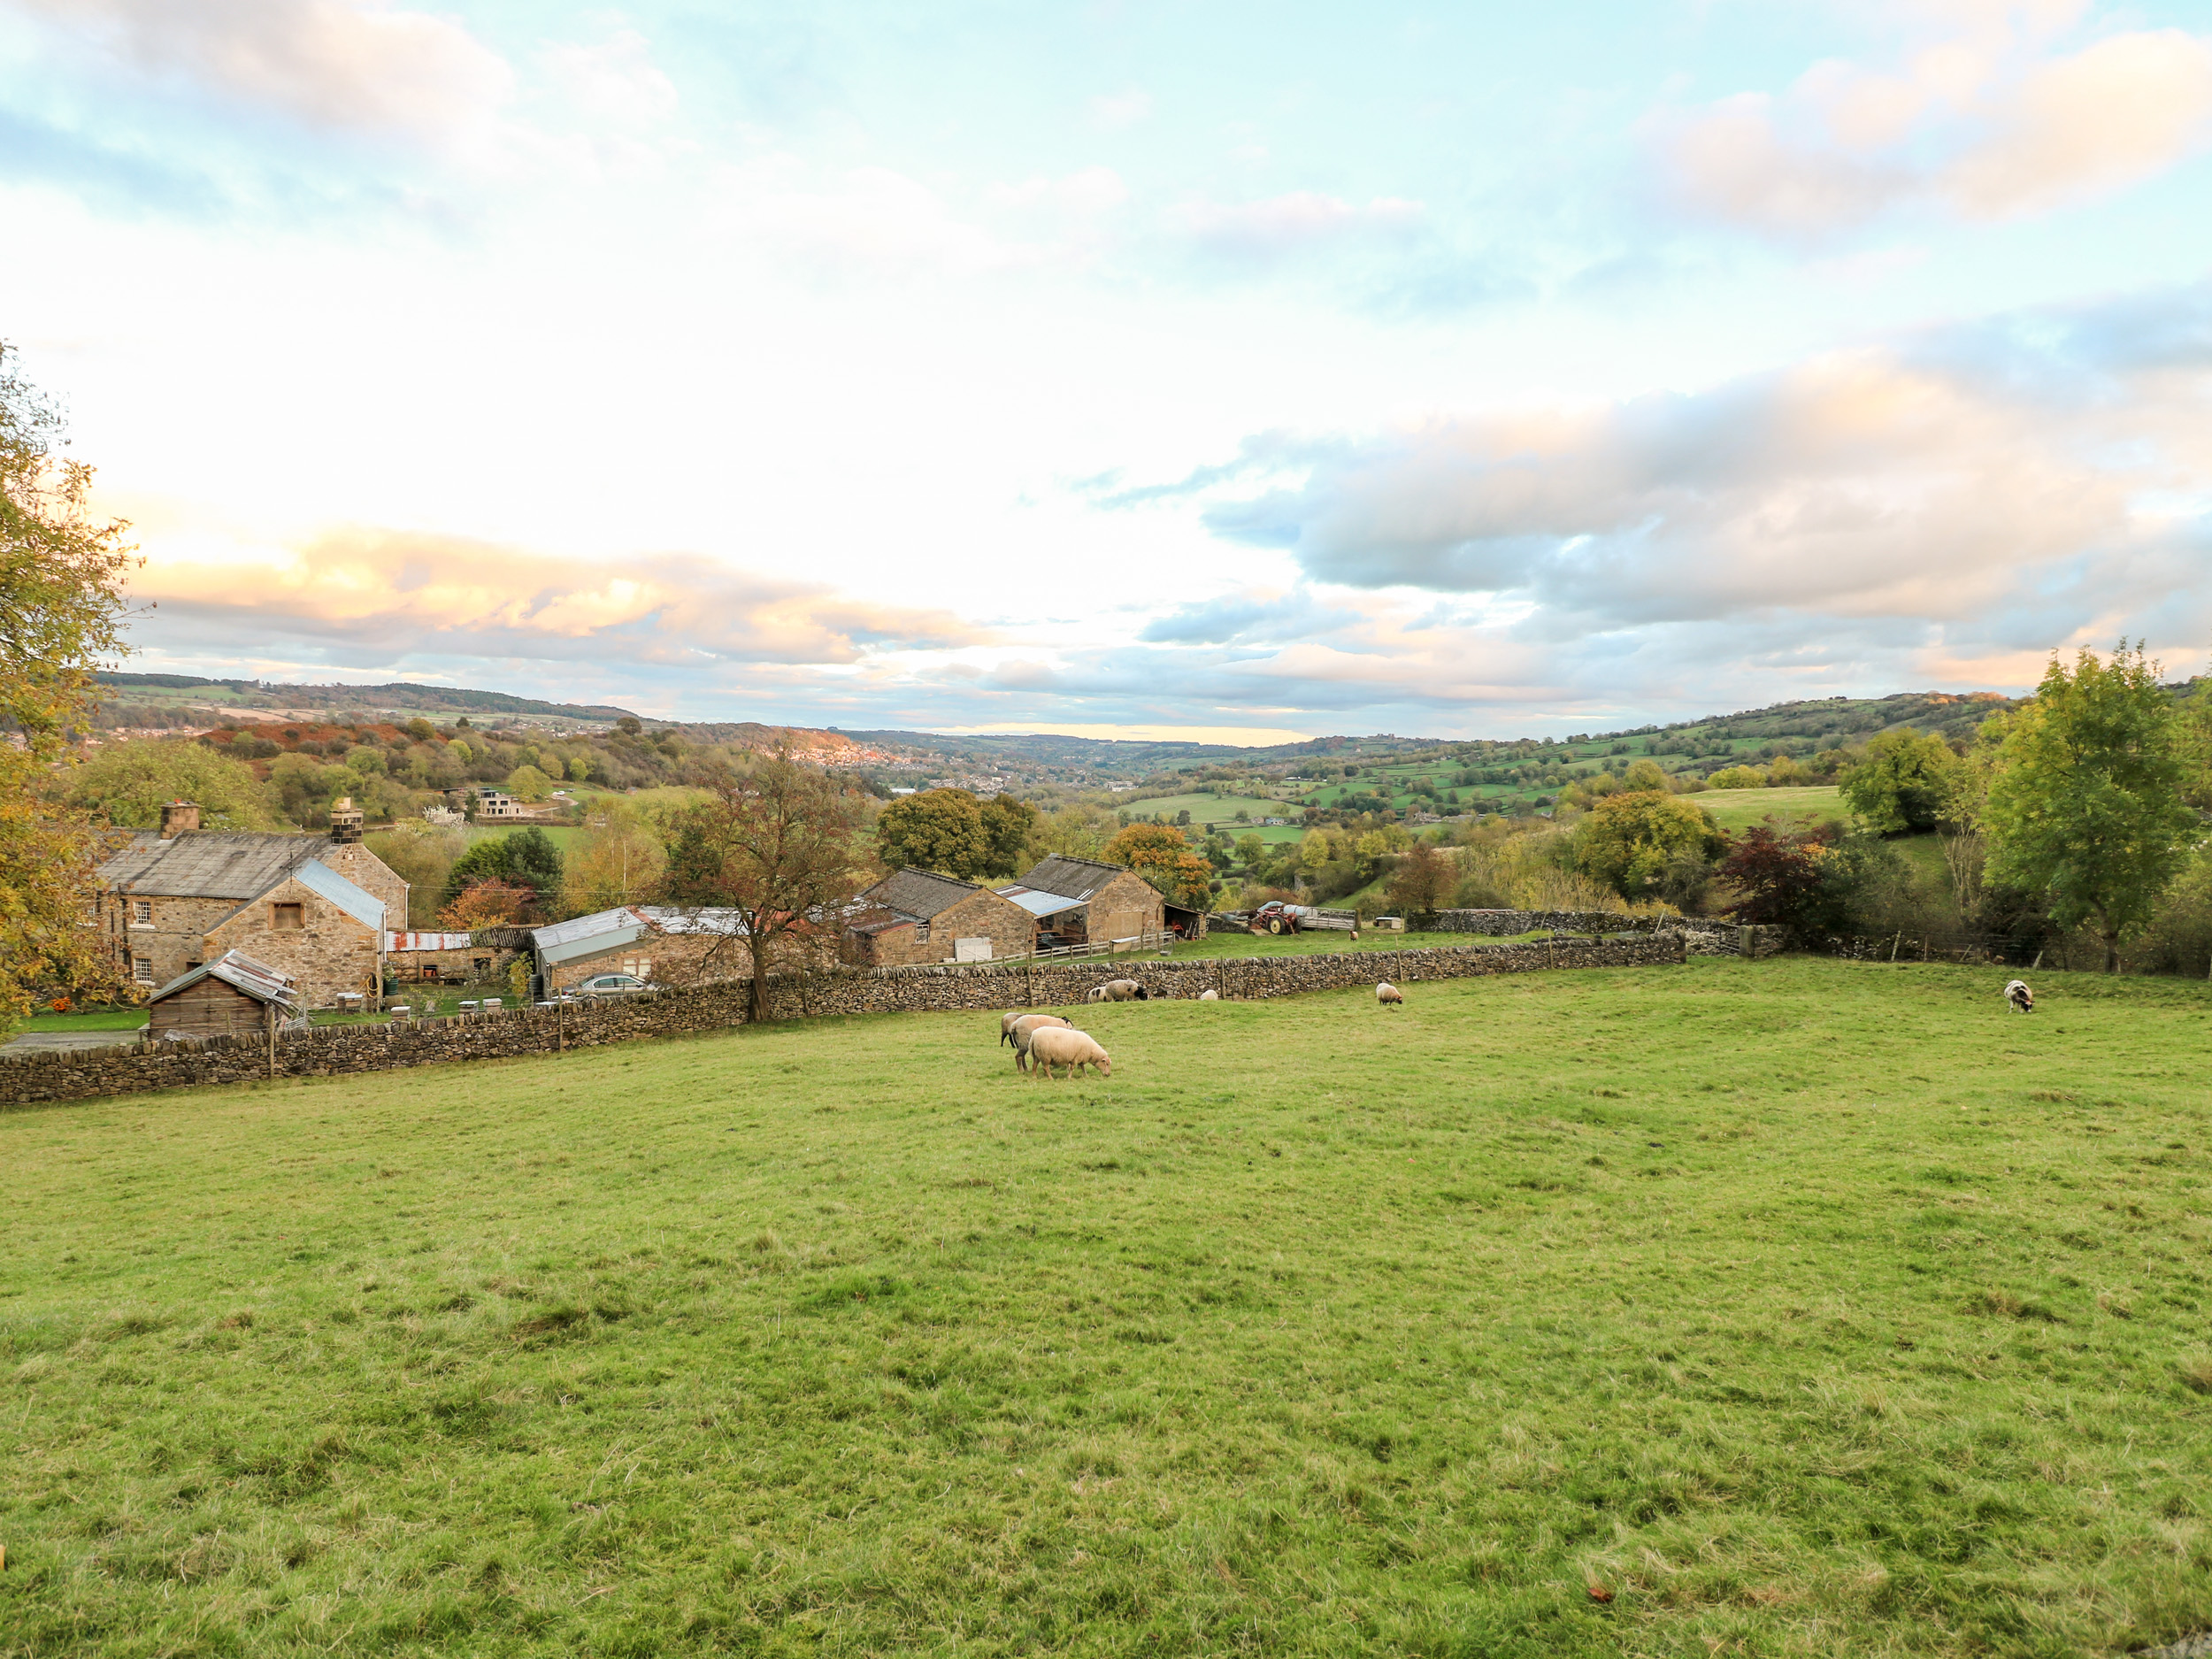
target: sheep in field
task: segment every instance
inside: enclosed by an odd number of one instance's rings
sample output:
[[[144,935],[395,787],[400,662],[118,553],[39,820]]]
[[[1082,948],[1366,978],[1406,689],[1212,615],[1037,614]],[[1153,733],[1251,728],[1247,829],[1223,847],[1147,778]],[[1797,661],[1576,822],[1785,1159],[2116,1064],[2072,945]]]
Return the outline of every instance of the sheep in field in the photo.
[[[1109,1055],[1088,1033],[1065,1027],[1041,1027],[1029,1033],[1032,1078],[1041,1071],[1047,1077],[1055,1077],[1053,1067],[1065,1064],[1073,1073],[1087,1064],[1102,1078],[1110,1076],[1111,1065]]]
[[[1219,995],[1217,989],[1208,988],[1201,993],[1196,1000],[1206,1001],[1219,1001]]]
[[[2004,987],[2004,996],[2009,1007],[2015,1011],[2024,1014],[2032,1012],[2034,1004],[2033,994],[2024,981],[2015,979]]]
[[[1009,1036],[1016,1054],[1018,1071],[1026,1071],[1033,1034],[1037,1030],[1046,1028],[1073,1028],[1072,1022],[1062,1017],[1039,1014],[1026,1016],[1016,1021]]]
[[[1017,1022],[1026,1016],[1026,1010],[1009,1010],[1002,1015],[1002,1045],[1011,1043],[1013,1028]]]
[[[1123,979],[1105,982],[1093,989],[1087,996],[1087,1001],[1099,1002],[1150,999],[1148,990],[1141,983],[1133,979]]]
[[[1402,992],[1387,982],[1379,982],[1375,988],[1375,995],[1379,1004],[1386,1007],[1402,1006],[1405,999]]]

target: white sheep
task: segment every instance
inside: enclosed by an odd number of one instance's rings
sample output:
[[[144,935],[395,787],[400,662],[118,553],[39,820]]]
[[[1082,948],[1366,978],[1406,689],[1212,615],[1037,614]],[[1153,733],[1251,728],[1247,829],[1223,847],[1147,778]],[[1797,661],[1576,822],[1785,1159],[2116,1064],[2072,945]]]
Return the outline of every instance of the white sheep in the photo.
[[[1032,1077],[1041,1071],[1046,1077],[1053,1077],[1055,1065],[1067,1065],[1072,1074],[1087,1064],[1092,1065],[1102,1078],[1111,1076],[1111,1061],[1106,1051],[1087,1033],[1066,1027],[1039,1027],[1029,1034]]]
[[[1018,1071],[1026,1071],[1032,1040],[1035,1030],[1050,1027],[1073,1028],[1072,1022],[1062,1017],[1042,1014],[1025,1015],[1016,1021],[1010,1033],[1010,1039],[1016,1054]]]
[[[1149,992],[1143,985],[1134,979],[1122,979],[1102,983],[1087,995],[1087,1001],[1094,1002],[1118,1002],[1149,999]]]
[[[1008,1010],[1002,1016],[1002,1046],[1011,1042],[1013,1028],[1017,1022],[1027,1015],[1027,1010]]]
[[[2034,1004],[2033,994],[2024,981],[2016,979],[2007,984],[2003,994],[2009,1007],[2015,1011],[2024,1014],[2032,1012]]]
[[[1405,1000],[1403,992],[1387,982],[1379,982],[1375,988],[1375,995],[1379,1004],[1387,1007],[1402,1006]]]
[[[1204,1001],[1219,1001],[1219,995],[1217,989],[1210,987],[1201,992],[1196,1000]]]

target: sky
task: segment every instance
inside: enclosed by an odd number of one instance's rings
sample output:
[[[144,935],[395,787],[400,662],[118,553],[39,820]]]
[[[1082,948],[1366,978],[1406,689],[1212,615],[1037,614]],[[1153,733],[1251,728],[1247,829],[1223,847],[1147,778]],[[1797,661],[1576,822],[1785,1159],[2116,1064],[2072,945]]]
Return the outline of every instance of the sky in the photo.
[[[2069,0],[1701,0],[1359,7],[1232,0],[579,6],[558,0],[0,0],[0,335],[69,414],[74,449],[140,547],[132,668],[319,681],[423,679],[704,720],[1268,741],[1334,733],[1502,737],[1613,729],[1816,695],[2029,687],[2053,651],[2141,638],[2175,676],[2205,672],[2212,614],[2212,6]]]

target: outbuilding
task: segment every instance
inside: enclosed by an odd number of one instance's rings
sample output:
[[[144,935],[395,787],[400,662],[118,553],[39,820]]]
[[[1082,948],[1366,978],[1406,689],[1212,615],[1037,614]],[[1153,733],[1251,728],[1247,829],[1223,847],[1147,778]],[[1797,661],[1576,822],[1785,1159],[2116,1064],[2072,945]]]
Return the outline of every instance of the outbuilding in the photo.
[[[155,992],[149,1002],[148,1039],[153,1040],[265,1033],[302,1015],[293,978],[236,949],[190,970]]]
[[[1034,949],[1035,924],[1029,910],[980,885],[929,872],[902,867],[860,895],[844,931],[849,955],[863,965],[881,966],[1000,960],[1026,956]]]
[[[1056,945],[1103,945],[1125,950],[1159,943],[1166,930],[1165,902],[1161,893],[1128,867],[1057,854],[1044,860],[1011,884],[995,891],[1034,917],[1039,931]]]

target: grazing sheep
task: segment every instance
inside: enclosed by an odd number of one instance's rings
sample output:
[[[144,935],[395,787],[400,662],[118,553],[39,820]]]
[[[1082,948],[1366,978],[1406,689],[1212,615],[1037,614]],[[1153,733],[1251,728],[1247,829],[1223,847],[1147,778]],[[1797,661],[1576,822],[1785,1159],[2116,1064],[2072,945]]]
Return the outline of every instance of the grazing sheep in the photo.
[[[1387,982],[1379,982],[1374,989],[1378,1003],[1386,1007],[1402,1006],[1405,999],[1402,992]]]
[[[1029,1034],[1032,1077],[1041,1071],[1048,1077],[1054,1077],[1055,1065],[1068,1065],[1071,1073],[1090,1064],[1101,1077],[1110,1077],[1111,1064],[1109,1055],[1089,1034],[1071,1028],[1040,1027]]]
[[[2032,1012],[2034,1004],[2033,994],[2024,981],[2015,979],[2004,987],[2004,995],[2009,1007],[2015,1011],[2024,1014]]]
[[[1196,1000],[1206,1001],[1217,1001],[1220,999],[1217,990],[1210,987],[1201,992]]]
[[[1026,1010],[1010,1010],[1004,1012],[1002,1017],[1002,1037],[1001,1041],[1002,1046],[1011,1042],[1013,1028],[1017,1022],[1026,1016]]]
[[[1137,1000],[1149,1000],[1149,991],[1141,983],[1133,979],[1123,979],[1105,982],[1095,987],[1087,995],[1087,1001],[1096,1002]]]
[[[1072,1022],[1062,1017],[1038,1014],[1025,1016],[1016,1021],[1009,1036],[1016,1053],[1018,1071],[1026,1071],[1032,1037],[1036,1030],[1048,1027],[1073,1029]]]

